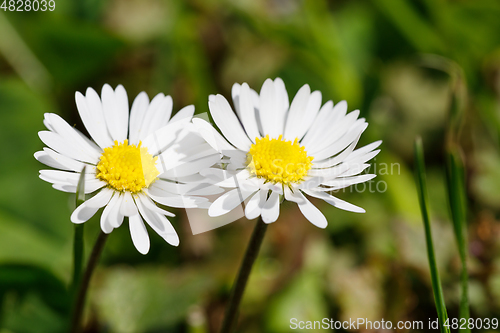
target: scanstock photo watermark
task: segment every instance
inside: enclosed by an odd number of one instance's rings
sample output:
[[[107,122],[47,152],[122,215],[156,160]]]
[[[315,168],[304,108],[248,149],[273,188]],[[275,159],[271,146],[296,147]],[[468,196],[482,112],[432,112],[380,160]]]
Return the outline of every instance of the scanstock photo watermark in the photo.
[[[361,329],[368,330],[439,330],[439,320],[436,318],[432,318],[425,321],[421,320],[391,321],[382,319],[380,320],[369,320],[366,318],[350,318],[347,320],[337,320],[330,318],[324,318],[320,320],[310,321],[306,321],[295,318],[291,318],[289,327],[293,330],[331,330],[329,331],[341,330],[356,331]],[[468,318],[448,318],[445,322],[443,326],[453,330],[462,329],[491,329],[496,330],[499,326],[499,322],[498,318]]]
[[[399,163],[378,163],[376,158],[374,158],[369,166],[366,164],[360,165],[360,168],[366,168],[363,173],[359,175],[359,183],[346,182],[344,187],[340,186],[342,181],[339,181],[339,188],[329,192],[333,193],[360,193],[364,192],[375,193],[383,193],[387,191],[388,187],[387,182],[378,176],[385,176],[400,175],[401,167]],[[369,177],[369,181],[364,181],[363,176]]]

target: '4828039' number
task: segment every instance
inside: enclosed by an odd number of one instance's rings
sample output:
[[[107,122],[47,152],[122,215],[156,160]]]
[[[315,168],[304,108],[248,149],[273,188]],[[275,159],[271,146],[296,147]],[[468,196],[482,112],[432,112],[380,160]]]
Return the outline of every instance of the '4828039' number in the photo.
[[[10,1],[4,0],[1,5],[0,8],[5,11],[47,11],[47,10],[51,11],[55,11],[55,1],[53,0],[8,0]]]
[[[491,318],[493,319],[485,318],[486,319],[479,318],[473,319],[475,318],[469,318],[468,320],[465,318],[452,318],[450,321],[449,317],[445,322],[443,326],[447,327],[454,330],[461,329],[492,329],[496,330],[499,326],[499,322],[498,318]]]

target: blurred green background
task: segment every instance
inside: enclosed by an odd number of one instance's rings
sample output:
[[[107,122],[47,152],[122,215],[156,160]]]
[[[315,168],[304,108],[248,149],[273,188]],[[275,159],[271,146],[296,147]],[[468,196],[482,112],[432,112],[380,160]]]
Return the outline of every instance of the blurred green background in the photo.
[[[338,196],[368,210],[366,214],[346,213],[319,201],[313,201],[328,216],[329,226],[323,231],[308,223],[293,204],[283,204],[279,220],[270,227],[242,303],[239,332],[290,332],[290,318],[305,320],[364,318],[371,320],[421,320],[436,319],[422,225],[413,176],[413,139],[422,134],[425,146],[433,229],[438,263],[450,319],[458,316],[460,263],[445,192],[444,141],[452,95],[463,102],[463,126],[460,138],[466,160],[471,317],[476,318],[500,318],[500,1],[418,0],[329,1],[319,0],[163,0],[57,0],[53,12],[0,12],[0,332],[63,332],[70,304],[66,287],[70,278],[73,225],[69,220],[75,197],[53,189],[37,177],[43,167],[32,155],[44,146],[37,136],[45,112],[55,112],[82,130],[73,95],[90,87],[99,91],[104,83],[125,85],[130,101],[143,89],[151,97],[161,92],[173,95],[174,111],[193,103],[198,113],[208,112],[208,94],[220,93],[229,98],[232,84],[245,82],[258,91],[266,78],[279,76],[284,80],[291,98],[303,83],[323,92],[323,101],[347,99],[350,111],[359,108],[370,124],[360,144],[383,139],[382,150],[370,171],[380,174],[368,186],[342,192]],[[86,321],[86,332],[215,332],[220,323],[229,292],[254,222],[243,219],[213,231],[193,236],[184,212],[178,209],[174,224],[182,241],[178,248],[171,247],[151,230],[151,252],[143,257],[134,248],[126,225],[112,232],[92,282]],[[99,231],[98,218],[86,223],[87,254]]]

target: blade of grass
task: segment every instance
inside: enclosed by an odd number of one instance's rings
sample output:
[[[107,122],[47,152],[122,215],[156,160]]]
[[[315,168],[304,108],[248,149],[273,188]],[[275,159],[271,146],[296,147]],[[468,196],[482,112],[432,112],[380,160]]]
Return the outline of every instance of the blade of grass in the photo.
[[[425,166],[423,147],[421,138],[420,137],[416,139],[414,149],[416,172],[416,179],[418,195],[424,224],[428,258],[431,276],[432,286],[434,298],[439,320],[441,332],[450,332],[449,328],[444,325],[449,322],[443,294],[435,257],[429,214],[428,209],[427,189],[426,185]]]
[[[462,69],[456,64],[449,69],[451,80],[451,91],[448,121],[446,148],[446,171],[448,198],[451,215],[461,263],[461,272],[460,276],[461,292],[459,314],[460,318],[464,318],[468,321],[470,315],[469,311],[468,290],[467,251],[466,202],[465,180],[464,165],[459,143],[461,131],[465,118],[467,94],[467,89]],[[467,327],[459,331],[471,332]]]
[[[402,0],[378,0],[373,2],[376,7],[391,21],[399,31],[418,51],[425,52],[436,52],[443,51],[444,47],[446,44],[438,33],[429,22],[418,13],[418,11],[413,8],[411,2]]]
[[[71,292],[75,295],[81,279],[82,273],[83,260],[84,252],[84,224],[75,224],[74,227],[73,257],[73,272],[71,286]],[[81,172],[76,192],[76,207],[82,204],[85,200],[85,173],[86,167],[84,166]]]
[[[465,184],[464,168],[461,156],[458,148],[450,148],[447,153],[447,187],[451,214],[461,262],[461,296],[459,314],[460,318],[464,318],[468,321],[470,315],[469,311],[468,290],[467,252],[466,213]],[[459,330],[466,332],[470,332],[469,328]]]

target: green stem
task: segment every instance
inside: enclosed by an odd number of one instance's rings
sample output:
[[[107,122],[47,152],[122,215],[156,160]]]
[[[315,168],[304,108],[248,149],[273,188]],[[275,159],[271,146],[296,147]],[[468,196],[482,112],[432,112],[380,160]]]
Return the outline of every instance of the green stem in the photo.
[[[73,264],[74,262],[73,271],[73,275],[71,285],[71,290],[74,296],[76,295],[77,289],[80,283],[83,266],[84,246],[84,224],[75,224],[74,227],[73,257]]]
[[[230,333],[235,325],[239,307],[253,265],[257,257],[267,229],[267,224],[263,222],[260,217],[256,224],[249,243],[244,257],[236,280],[230,298],[225,314],[221,330],[220,333]]]
[[[468,282],[467,259],[468,252],[467,237],[467,208],[465,182],[464,164],[460,153],[460,149],[453,145],[449,146],[447,156],[447,186],[450,210],[454,228],[455,235],[462,267],[460,276],[461,284],[461,295],[459,317],[468,320],[470,317],[468,295]],[[468,327],[459,330],[461,331],[470,332]]]
[[[82,271],[84,251],[84,224],[75,224],[74,229],[73,254],[73,274],[71,282],[71,291],[74,297],[76,296],[77,288],[80,283]],[[76,194],[76,207],[80,206],[85,200],[85,174],[86,168],[85,165],[82,169],[77,187]]]
[[[78,293],[74,304],[72,321],[71,326],[71,333],[79,333],[81,329],[80,325],[84,307],[86,296],[91,278],[107,239],[108,235],[101,231],[91,253],[82,281],[78,290]]]
[[[437,310],[441,332],[450,333],[449,327],[445,326],[448,319],[446,307],[435,256],[428,207],[427,190],[423,146],[421,138],[416,138],[414,151],[415,158],[417,189],[421,209],[422,217],[424,224],[427,252],[431,276],[432,286],[436,308]]]

